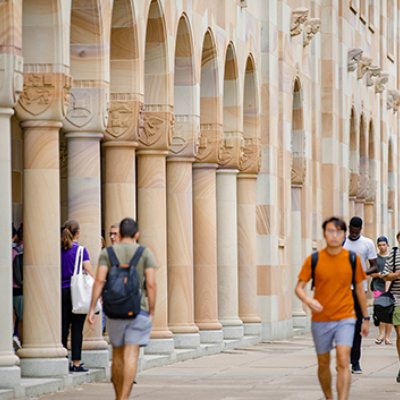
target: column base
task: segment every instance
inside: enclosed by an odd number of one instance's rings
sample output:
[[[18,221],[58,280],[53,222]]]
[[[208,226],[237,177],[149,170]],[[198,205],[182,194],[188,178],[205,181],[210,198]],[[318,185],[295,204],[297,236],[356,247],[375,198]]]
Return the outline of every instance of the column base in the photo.
[[[0,367],[0,388],[12,389],[20,384],[21,378],[21,371],[19,367],[15,366],[10,366],[8,367]]]
[[[174,347],[177,348],[198,348],[200,345],[200,337],[199,333],[178,333],[180,334],[175,334],[173,335],[174,343]]]
[[[224,335],[222,330],[200,330],[199,335],[200,333],[200,342],[203,343],[222,343],[224,338]]]
[[[169,354],[173,353],[174,349],[174,339],[170,338],[172,339],[150,339],[150,340],[144,351],[146,355],[147,354]]]
[[[307,315],[304,313],[300,313],[296,314],[293,314],[292,319],[293,317],[293,328],[296,329],[306,329],[307,323]]]
[[[108,368],[109,364],[109,354],[108,350],[83,350],[82,353],[82,362],[84,362],[86,367],[93,368]]]
[[[227,324],[227,326],[223,326],[223,331],[224,339],[239,339],[243,338],[244,334],[244,329],[243,325],[228,326]]]
[[[261,336],[261,330],[262,328],[261,323],[244,323],[243,325],[244,331],[244,335],[253,336]]]
[[[20,360],[21,373],[23,377],[48,377],[61,376],[68,375],[69,371],[69,363],[67,357],[61,358],[24,358]]]

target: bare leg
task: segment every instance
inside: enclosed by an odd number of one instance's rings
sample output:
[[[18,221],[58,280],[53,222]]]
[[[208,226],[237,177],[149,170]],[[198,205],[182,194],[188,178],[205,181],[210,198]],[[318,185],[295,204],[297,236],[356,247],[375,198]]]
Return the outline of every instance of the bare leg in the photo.
[[[351,380],[350,367],[350,357],[351,347],[342,345],[337,345],[336,348],[337,377],[337,384],[338,400],[348,400]]]
[[[112,363],[112,381],[114,388],[117,400],[121,399],[123,381],[124,365],[124,346],[116,348],[113,348]]]
[[[396,339],[396,343],[397,351],[399,359],[400,361],[400,326],[395,326],[396,334],[397,335]]]
[[[136,375],[138,362],[139,352],[139,345],[128,344],[124,346],[124,354],[123,379],[121,396],[119,400],[128,400],[132,389],[134,379]]]
[[[377,340],[378,341],[383,341],[384,337],[385,339],[385,334],[386,324],[381,322],[379,324],[379,334]]]
[[[390,339],[392,331],[393,325],[391,324],[384,324],[386,325],[385,334],[385,340],[390,342]]]
[[[318,364],[318,377],[321,387],[326,399],[333,399],[332,390],[332,378],[330,368],[330,353],[317,354]]]

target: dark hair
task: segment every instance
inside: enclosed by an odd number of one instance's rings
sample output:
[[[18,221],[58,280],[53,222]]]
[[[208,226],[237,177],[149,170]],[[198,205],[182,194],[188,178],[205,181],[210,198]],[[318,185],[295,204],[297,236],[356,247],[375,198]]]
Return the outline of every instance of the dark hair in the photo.
[[[352,217],[349,223],[350,226],[356,228],[362,228],[363,222],[363,220],[359,217],[357,216],[353,216],[355,217]]]
[[[61,243],[62,248],[63,250],[67,250],[71,248],[72,247],[72,243],[75,236],[80,229],[79,223],[75,220],[70,220],[65,222],[62,228]]]
[[[138,231],[138,227],[136,222],[134,219],[130,218],[125,218],[120,222],[119,229],[119,230],[121,238],[134,238],[134,237]]]
[[[384,235],[382,235],[378,237],[377,240],[377,244],[381,243],[382,242],[386,242],[384,243],[388,244],[388,238]]]
[[[396,239],[399,240],[400,232],[400,231],[399,231],[396,236]]]
[[[345,222],[345,221],[337,217],[336,217],[333,216],[328,219],[324,221],[322,225],[322,229],[325,231],[328,223],[333,223],[338,230],[341,230],[345,232],[347,231],[347,226]]]

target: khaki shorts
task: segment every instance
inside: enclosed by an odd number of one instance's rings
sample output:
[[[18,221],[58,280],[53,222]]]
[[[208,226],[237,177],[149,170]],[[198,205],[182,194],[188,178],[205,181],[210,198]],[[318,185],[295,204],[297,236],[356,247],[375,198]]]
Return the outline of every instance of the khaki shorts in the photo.
[[[400,306],[396,306],[394,310],[393,317],[392,321],[394,326],[400,326]]]

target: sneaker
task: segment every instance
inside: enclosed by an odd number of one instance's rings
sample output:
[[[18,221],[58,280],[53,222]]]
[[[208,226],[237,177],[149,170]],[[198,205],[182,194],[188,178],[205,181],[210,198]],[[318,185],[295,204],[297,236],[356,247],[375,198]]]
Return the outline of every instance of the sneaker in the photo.
[[[358,364],[352,365],[352,374],[361,374],[363,373],[361,368],[359,364],[360,363],[356,363]]]
[[[400,383],[400,369],[396,378],[397,383]]]
[[[19,336],[14,335],[13,338],[13,346],[15,351],[16,351],[22,348],[21,342],[20,341],[18,337]]]
[[[85,366],[84,368],[84,364],[80,364],[79,366],[71,365],[70,368],[70,372],[88,372],[88,370]]]

